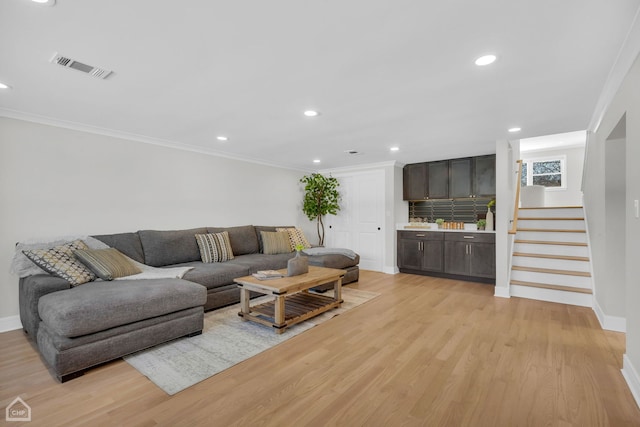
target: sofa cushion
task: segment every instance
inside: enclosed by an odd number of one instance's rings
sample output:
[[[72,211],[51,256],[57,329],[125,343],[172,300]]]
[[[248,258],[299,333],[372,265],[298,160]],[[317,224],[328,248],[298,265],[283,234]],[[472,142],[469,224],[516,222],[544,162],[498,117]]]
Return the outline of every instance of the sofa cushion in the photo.
[[[254,226],[256,233],[258,237],[259,249],[258,253],[263,253],[263,243],[260,235],[260,231],[276,232],[276,228],[295,228],[292,226]]]
[[[252,254],[244,255],[228,262],[225,264],[234,264],[239,266],[243,266],[247,269],[249,274],[252,274],[260,270],[282,269],[287,267],[287,261],[295,256],[295,253],[289,252],[289,253],[273,255],[259,254]]]
[[[73,250],[85,250],[89,247],[81,240],[74,241],[48,249],[36,249],[22,251],[26,256],[36,264],[47,272],[66,280],[73,286],[75,286],[95,280],[96,278],[95,274],[73,256]]]
[[[257,235],[254,226],[250,225],[240,226],[223,228],[219,227],[208,227],[208,233],[219,233],[224,231],[228,232],[231,245],[234,255],[241,255],[254,253],[258,253],[260,249]]]
[[[95,274],[102,279],[109,281],[115,278],[124,277],[138,274],[142,272],[134,263],[115,248],[108,248],[106,249],[97,249],[77,250],[73,252],[74,256],[78,259]]]
[[[194,235],[200,252],[202,263],[220,262],[224,262],[234,258],[234,254],[230,242],[228,232],[224,231],[219,233],[199,234]]]
[[[289,237],[292,250],[295,250],[299,245],[302,249],[306,249],[311,248],[311,244],[309,243],[302,230],[298,228],[293,227],[291,228],[276,228],[276,231],[281,232],[287,232]]]
[[[195,234],[207,234],[207,228],[193,228],[195,229],[168,231],[144,230],[138,232],[144,253],[145,264],[157,267],[200,260],[200,252],[195,238]]]
[[[356,254],[356,258],[352,259],[344,255],[336,254],[328,254],[326,255],[317,255],[309,256],[308,259],[309,265],[331,268],[339,269],[343,269],[354,266],[358,265],[359,261],[359,255]]]
[[[276,232],[260,231],[261,237],[263,244],[263,253],[269,255],[278,254],[291,253],[292,251],[289,235],[286,231],[280,232]]]
[[[140,281],[94,282],[78,287],[45,295],[40,298],[38,308],[40,317],[50,330],[61,336],[68,337],[80,336],[194,307],[206,304],[206,289],[198,284],[179,279],[151,279]]]
[[[101,241],[110,247],[117,249],[125,255],[134,260],[141,263],[145,263],[144,253],[140,239],[137,233],[118,233],[120,234],[98,235],[93,237]]]
[[[244,256],[236,257],[232,260],[224,263],[203,263],[199,261],[181,264],[177,266],[189,266],[194,267],[183,276],[183,279],[197,283],[209,289],[221,286],[233,284],[233,279],[244,276],[249,275],[249,269],[243,265],[233,264],[233,261]]]

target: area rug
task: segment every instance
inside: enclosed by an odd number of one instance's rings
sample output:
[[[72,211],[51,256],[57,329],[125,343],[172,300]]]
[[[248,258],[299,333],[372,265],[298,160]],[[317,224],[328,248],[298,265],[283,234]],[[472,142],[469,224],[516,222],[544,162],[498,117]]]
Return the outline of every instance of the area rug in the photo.
[[[210,312],[205,314],[203,334],[195,337],[179,339],[124,357],[127,362],[168,394],[173,395],[224,370],[336,316],[378,296],[380,294],[346,287],[342,289],[343,305],[285,330],[283,334],[278,334],[270,327],[253,322],[243,321],[237,314],[240,309],[238,304]],[[333,290],[329,290],[325,295],[333,296]],[[260,300],[252,300],[253,304]]]

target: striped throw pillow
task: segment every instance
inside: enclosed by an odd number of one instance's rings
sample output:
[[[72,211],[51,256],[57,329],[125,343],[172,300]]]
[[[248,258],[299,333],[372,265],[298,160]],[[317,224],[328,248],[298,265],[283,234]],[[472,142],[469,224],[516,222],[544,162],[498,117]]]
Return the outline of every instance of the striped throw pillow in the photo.
[[[276,231],[286,231],[289,235],[290,242],[291,246],[291,250],[295,250],[296,246],[301,245],[306,249],[313,247],[306,238],[303,231],[298,228],[276,228]]]
[[[234,258],[228,232],[224,231],[225,232],[210,234],[196,234],[195,236],[199,249],[201,257],[203,263],[222,262],[230,260]]]
[[[260,231],[263,244],[263,254],[273,254],[291,253],[292,250],[288,233],[283,231],[281,232],[270,232]]]
[[[73,256],[73,250],[85,250],[90,248],[81,240],[74,241],[48,249],[43,249],[23,250],[24,255],[45,271],[56,276],[66,280],[73,286],[80,285],[95,280],[96,278],[95,274]]]
[[[102,279],[109,281],[116,278],[130,276],[143,272],[137,267],[125,256],[115,248],[106,248],[108,249],[84,250],[77,250],[72,253],[95,274]]]

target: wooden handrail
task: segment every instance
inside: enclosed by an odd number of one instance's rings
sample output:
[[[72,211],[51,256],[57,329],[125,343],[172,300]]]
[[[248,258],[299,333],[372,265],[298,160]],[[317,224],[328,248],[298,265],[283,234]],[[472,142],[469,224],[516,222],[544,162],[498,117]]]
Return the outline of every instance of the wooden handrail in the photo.
[[[507,232],[510,234],[516,234],[517,229],[517,225],[519,210],[519,204],[521,184],[522,168],[522,160],[517,160],[518,165],[518,169],[516,185],[516,192],[515,197],[513,219],[511,229]]]

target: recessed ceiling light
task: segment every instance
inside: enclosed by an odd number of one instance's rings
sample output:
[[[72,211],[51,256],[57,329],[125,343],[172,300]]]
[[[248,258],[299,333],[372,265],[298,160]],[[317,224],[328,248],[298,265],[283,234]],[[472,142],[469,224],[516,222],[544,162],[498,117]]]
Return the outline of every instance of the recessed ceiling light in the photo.
[[[216,139],[220,141],[228,141],[228,137],[224,136],[217,136]]]
[[[390,151],[394,152],[399,151],[399,147],[395,146],[393,147],[392,148],[391,146]]]
[[[485,55],[480,57],[475,60],[475,64],[479,66],[483,66],[488,65],[494,62],[497,58],[495,55],[489,54],[491,55]]]
[[[0,82],[0,89],[8,89],[11,87],[7,85],[7,84]]]
[[[32,2],[42,5],[52,6],[55,4],[55,0],[32,0]]]
[[[314,110],[308,110],[304,112],[304,115],[308,117],[315,117],[319,115],[319,112],[318,112]]]
[[[315,159],[314,158],[313,163],[317,163],[316,164],[321,162],[321,160],[319,159]]]
[[[521,130],[521,128],[519,127],[515,127],[508,129],[508,132],[513,133],[520,132]]]

